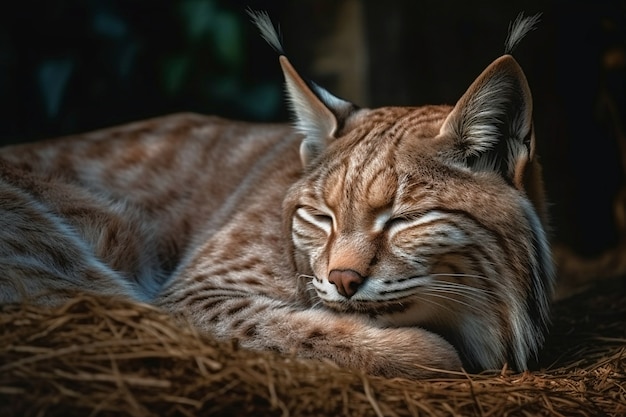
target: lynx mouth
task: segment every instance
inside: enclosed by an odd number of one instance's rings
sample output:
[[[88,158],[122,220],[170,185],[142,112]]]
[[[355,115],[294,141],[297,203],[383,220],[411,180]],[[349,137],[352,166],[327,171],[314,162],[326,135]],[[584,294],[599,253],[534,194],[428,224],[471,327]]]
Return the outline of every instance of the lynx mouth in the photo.
[[[380,316],[389,315],[403,312],[412,307],[415,301],[410,299],[410,297],[405,297],[405,298],[389,301],[370,301],[348,300],[339,302],[337,301],[332,301],[322,300],[322,303],[327,307],[338,312],[365,315],[369,316],[373,318]]]

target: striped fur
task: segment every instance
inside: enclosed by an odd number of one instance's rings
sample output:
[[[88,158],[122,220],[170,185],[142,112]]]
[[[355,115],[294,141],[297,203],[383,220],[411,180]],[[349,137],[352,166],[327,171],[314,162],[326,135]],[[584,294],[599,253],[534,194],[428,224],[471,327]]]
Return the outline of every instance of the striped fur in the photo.
[[[296,126],[252,124],[190,114],[173,115],[82,135],[0,149],[0,302],[36,301],[56,304],[69,295],[60,290],[88,291],[149,302],[192,322],[198,329],[221,339],[235,339],[242,347],[334,361],[340,365],[384,376],[427,377],[439,370],[500,368],[506,361],[522,371],[541,345],[548,321],[548,304],[552,289],[552,261],[544,229],[545,215],[540,170],[535,153],[530,91],[520,67],[509,54],[498,59],[481,74],[455,106],[391,107],[364,110],[301,78],[284,55],[280,57]],[[267,40],[282,55],[279,39],[266,15],[251,13]],[[512,29],[513,46],[525,31]]]

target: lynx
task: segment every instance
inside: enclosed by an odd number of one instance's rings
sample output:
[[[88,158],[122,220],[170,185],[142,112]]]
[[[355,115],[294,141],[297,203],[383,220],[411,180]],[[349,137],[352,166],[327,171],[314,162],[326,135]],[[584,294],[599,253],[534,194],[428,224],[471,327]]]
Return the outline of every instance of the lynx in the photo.
[[[512,25],[504,54],[485,69],[454,106],[360,108],[301,78],[283,53],[276,33],[266,13],[252,12],[252,19],[268,42],[278,51],[295,125],[248,123],[192,114],[177,114],[75,136],[5,147],[0,152],[0,302],[60,303],[77,290],[153,304],[214,338],[237,341],[240,347],[332,361],[341,366],[388,377],[426,378],[447,370],[500,368],[506,363],[522,371],[543,342],[552,290],[553,267],[545,230],[546,217],[543,190],[533,131],[531,94],[522,70],[509,52],[536,22],[536,18],[520,18]]]

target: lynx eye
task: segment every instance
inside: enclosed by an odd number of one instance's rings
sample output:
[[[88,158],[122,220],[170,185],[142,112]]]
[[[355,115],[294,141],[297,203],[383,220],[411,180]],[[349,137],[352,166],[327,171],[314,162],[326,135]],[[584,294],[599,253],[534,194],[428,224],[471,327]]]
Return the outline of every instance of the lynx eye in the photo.
[[[395,227],[397,227],[407,223],[409,219],[405,217],[393,217],[395,218],[391,218],[385,223],[385,227],[388,229]]]
[[[387,231],[395,232],[411,226],[416,224],[424,220],[428,220],[430,218],[427,216],[428,212],[417,211],[419,212],[404,213],[400,215],[394,216],[390,216],[386,221],[384,227]]]
[[[312,207],[304,206],[296,209],[296,214],[300,219],[304,221],[320,228],[329,233],[331,232],[333,225],[333,218],[331,215],[314,208]]]
[[[400,215],[395,217],[392,210],[385,210],[377,215],[374,221],[374,230],[380,232],[387,230],[388,231],[393,228],[406,224],[410,220],[405,216]]]

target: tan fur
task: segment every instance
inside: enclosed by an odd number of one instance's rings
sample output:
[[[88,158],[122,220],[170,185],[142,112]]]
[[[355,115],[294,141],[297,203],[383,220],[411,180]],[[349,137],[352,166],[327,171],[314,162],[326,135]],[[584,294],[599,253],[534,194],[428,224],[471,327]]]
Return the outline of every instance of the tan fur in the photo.
[[[252,124],[190,114],[173,115],[92,133],[0,150],[0,303],[16,302],[26,298],[49,303],[62,301],[64,289],[89,291],[143,300],[190,321],[200,330],[218,338],[237,340],[242,347],[331,360],[337,364],[384,376],[428,377],[440,370],[459,370],[462,362],[472,369],[499,368],[507,361],[521,370],[543,341],[551,289],[552,264],[542,224],[545,209],[532,132],[530,93],[521,69],[510,55],[496,60],[469,89],[456,106],[390,107],[362,110],[303,80],[283,55],[281,59],[297,126]],[[272,40],[271,25],[261,22]]]

